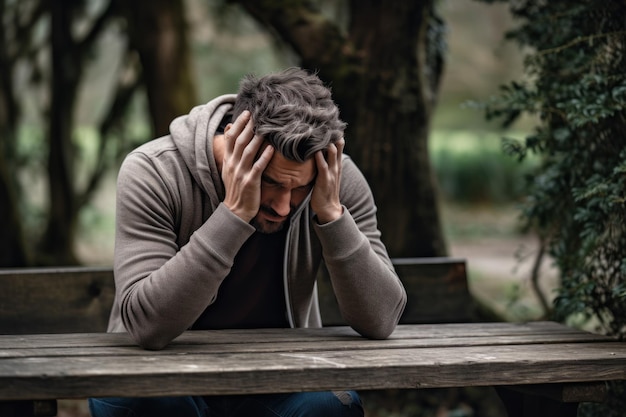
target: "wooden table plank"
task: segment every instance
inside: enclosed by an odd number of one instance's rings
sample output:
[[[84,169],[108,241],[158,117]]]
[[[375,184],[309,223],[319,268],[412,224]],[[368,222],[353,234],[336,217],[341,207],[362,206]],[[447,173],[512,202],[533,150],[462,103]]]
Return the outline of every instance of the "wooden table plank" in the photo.
[[[450,339],[466,337],[521,336],[541,335],[545,336],[568,335],[576,335],[587,340],[598,339],[603,337],[550,322],[532,322],[528,323],[480,323],[400,325],[392,335],[391,339]],[[343,340],[347,337],[359,337],[355,331],[347,327],[329,327],[322,329],[268,329],[240,330],[231,329],[225,330],[214,330],[209,334],[191,331],[180,336],[174,343],[195,344],[204,344],[209,342],[228,343],[249,343],[251,331],[259,337],[259,343],[308,341],[313,337],[329,340]],[[0,349],[21,349],[33,347],[99,346],[116,345],[124,344],[130,346],[136,345],[126,334],[118,334],[116,338],[100,333],[81,333],[79,334],[38,334],[25,337],[18,335],[0,335]]]
[[[200,353],[244,353],[267,352],[294,352],[315,350],[323,351],[425,348],[435,348],[473,346],[495,346],[525,344],[545,344],[593,342],[606,341],[611,339],[599,337],[582,337],[576,334],[558,334],[553,336],[549,335],[525,336],[521,335],[485,337],[475,337],[407,339],[370,340],[359,338],[355,340],[343,338],[338,339],[317,338],[313,337],[305,341],[298,340],[294,341],[251,343],[239,343],[215,342],[209,337],[204,344],[198,343],[197,339],[192,343],[177,341],[161,351],[153,351],[153,354],[165,356],[175,354]],[[129,343],[124,339],[124,343],[120,345],[105,345],[66,347],[42,347],[0,348],[0,359],[11,358],[36,357],[91,356],[144,356],[146,351]]]
[[[626,379],[626,350],[623,344],[609,343],[526,345],[499,346],[487,350],[483,347],[360,350],[300,352],[214,354],[210,355],[194,354],[165,356],[149,352],[142,356],[23,358],[4,359],[0,361],[0,399],[53,398],[83,397],[87,393],[91,396],[157,395],[262,393],[328,389],[421,388],[552,383]]]
[[[479,345],[498,338],[506,342],[520,336],[529,340],[536,336],[538,343],[546,343],[551,339],[559,341],[592,341],[611,340],[610,338],[585,332],[548,322],[532,322],[527,324],[484,323],[424,325],[400,325],[388,340],[410,340],[413,344],[417,339],[425,345],[429,343],[433,346],[468,344]],[[249,344],[251,336],[257,337],[257,344],[268,343],[282,343],[344,341],[350,338],[365,341],[355,331],[347,327],[332,327],[321,329],[270,329],[193,331],[187,332],[176,339],[170,346],[201,344]],[[40,334],[24,336],[20,335],[0,335],[0,350],[17,349],[68,347],[137,346],[127,334],[83,333],[85,334]]]
[[[626,344],[549,322],[520,324],[498,323],[399,326],[388,341],[363,339],[347,327],[319,329],[266,329],[187,332],[162,351],[145,351],[136,346],[127,334],[83,334],[0,336],[0,400],[30,399],[81,398],[93,396],[136,396],[234,394],[241,393],[288,392],[305,390],[346,389],[416,388],[561,383],[626,379]]]

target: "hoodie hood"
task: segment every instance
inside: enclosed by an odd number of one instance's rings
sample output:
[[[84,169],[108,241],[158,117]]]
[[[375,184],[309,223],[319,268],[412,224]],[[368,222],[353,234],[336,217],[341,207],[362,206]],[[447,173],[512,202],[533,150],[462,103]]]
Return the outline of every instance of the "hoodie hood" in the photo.
[[[170,125],[170,134],[186,165],[195,180],[209,197],[213,206],[217,207],[224,197],[224,190],[222,180],[216,164],[213,149],[213,139],[224,117],[232,110],[236,97],[235,93],[217,97],[205,104],[194,107],[188,114],[174,119]]]

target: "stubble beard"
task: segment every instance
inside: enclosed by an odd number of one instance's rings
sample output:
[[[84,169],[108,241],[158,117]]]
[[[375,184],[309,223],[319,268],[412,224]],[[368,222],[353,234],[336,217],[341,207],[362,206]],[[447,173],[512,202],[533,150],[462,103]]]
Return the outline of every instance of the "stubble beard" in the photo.
[[[269,213],[275,215],[274,211],[270,208],[264,207],[262,206],[259,210],[259,214],[253,218],[250,224],[255,228],[257,232],[265,234],[269,234],[276,233],[282,230],[289,221],[289,217],[281,222],[274,222],[264,219],[260,217],[260,213],[264,211]]]
[[[251,221],[251,225],[255,228],[257,232],[265,234],[269,234],[276,233],[282,230],[284,226],[287,221],[286,220],[279,223],[275,222],[270,222],[265,220],[261,220],[256,217]]]

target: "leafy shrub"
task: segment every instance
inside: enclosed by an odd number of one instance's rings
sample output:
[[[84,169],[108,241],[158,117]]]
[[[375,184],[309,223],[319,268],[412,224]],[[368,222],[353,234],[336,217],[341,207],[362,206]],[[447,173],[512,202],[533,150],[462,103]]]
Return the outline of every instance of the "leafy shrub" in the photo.
[[[540,232],[560,271],[562,283],[555,305],[556,317],[563,319],[576,315],[596,320],[600,331],[626,338],[626,71],[626,32],[623,25],[626,20],[626,3],[616,0],[554,1],[510,0],[510,9],[521,25],[507,36],[530,51],[525,62],[526,82],[514,82],[502,88],[502,94],[485,105],[487,118],[501,118],[506,126],[524,112],[540,115],[541,125],[522,142],[507,142],[508,151],[522,159],[531,154],[539,155],[542,162],[536,174],[531,178],[529,198],[522,213],[528,222]],[[585,415],[611,416],[624,415],[626,399],[624,383],[611,384],[614,399],[607,403],[608,407],[584,407],[582,411]]]

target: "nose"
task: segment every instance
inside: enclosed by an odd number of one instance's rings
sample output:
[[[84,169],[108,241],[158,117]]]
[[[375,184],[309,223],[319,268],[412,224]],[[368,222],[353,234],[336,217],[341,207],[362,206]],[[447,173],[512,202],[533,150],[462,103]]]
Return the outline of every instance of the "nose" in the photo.
[[[272,201],[271,207],[279,216],[284,217],[288,216],[290,212],[291,208],[291,194],[290,190],[281,190],[280,192],[276,193]]]

